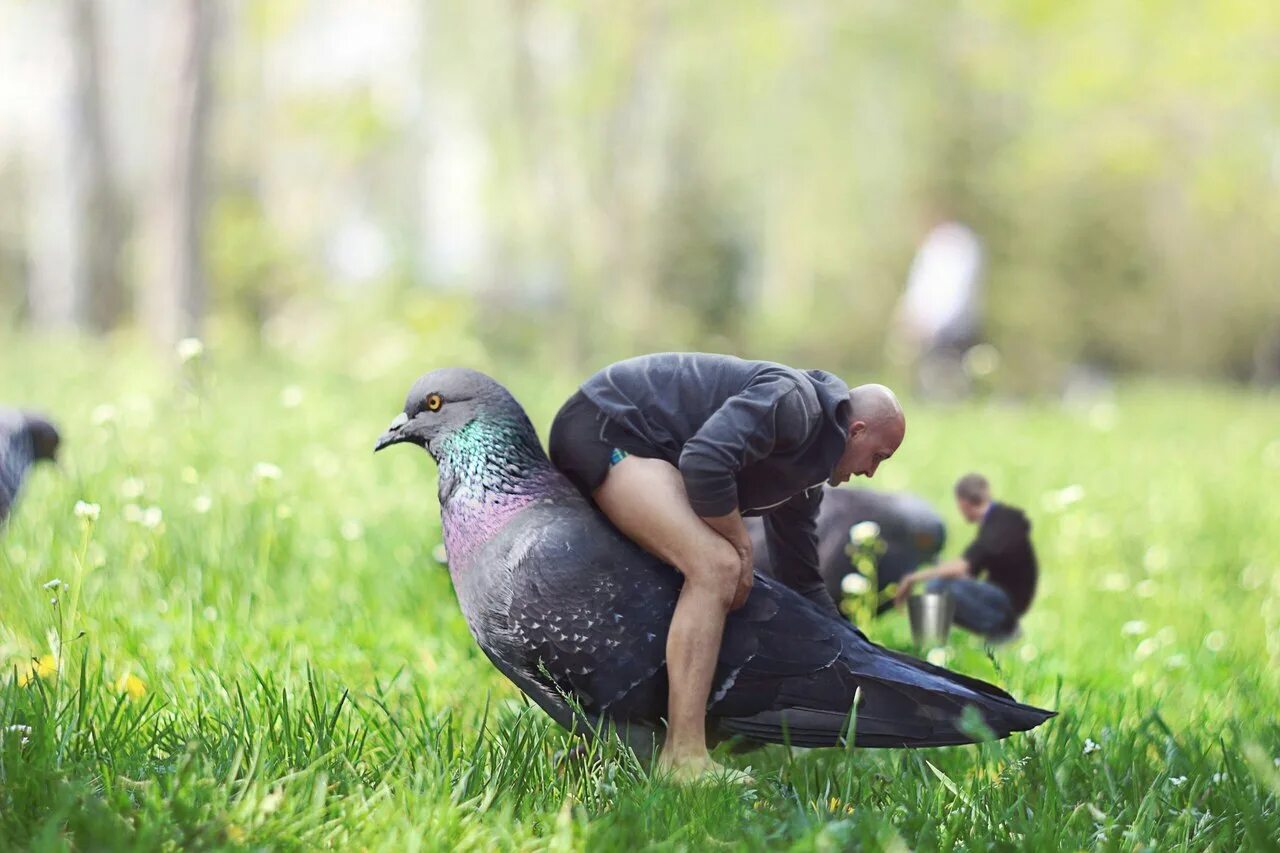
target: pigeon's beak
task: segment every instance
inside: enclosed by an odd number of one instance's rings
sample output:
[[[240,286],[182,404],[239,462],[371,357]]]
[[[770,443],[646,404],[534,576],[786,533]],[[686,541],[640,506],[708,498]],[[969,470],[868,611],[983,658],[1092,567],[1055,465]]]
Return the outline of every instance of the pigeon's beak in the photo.
[[[375,445],[374,453],[392,445],[409,440],[403,428],[410,422],[407,413],[402,412],[393,420],[386,431],[380,436]]]

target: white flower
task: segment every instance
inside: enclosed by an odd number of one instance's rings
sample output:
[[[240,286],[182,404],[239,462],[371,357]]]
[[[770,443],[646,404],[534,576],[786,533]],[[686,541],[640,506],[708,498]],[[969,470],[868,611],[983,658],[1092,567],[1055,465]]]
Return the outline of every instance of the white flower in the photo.
[[[1226,637],[1225,633],[1219,630],[1215,630],[1208,633],[1204,639],[1204,644],[1207,649],[1215,653],[1220,651],[1225,647]]]
[[[877,522],[867,520],[860,522],[851,527],[849,535],[851,544],[860,545],[878,538],[880,534],[880,528]]]
[[[209,512],[212,506],[212,502],[211,497],[205,494],[201,494],[194,499],[192,505],[195,512],[199,514],[205,514]]]
[[[117,410],[112,404],[102,404],[95,407],[90,414],[90,419],[92,424],[99,427],[104,426],[115,421],[117,416]]]
[[[841,582],[841,590],[846,595],[856,596],[865,594],[870,588],[870,581],[864,576],[856,572],[852,572],[845,575]]]
[[[340,530],[341,535],[346,541],[353,542],[359,540],[363,534],[363,528],[359,521],[352,519],[348,519],[342,523]]]
[[[1042,502],[1046,510],[1053,512],[1062,510],[1082,500],[1085,495],[1084,488],[1078,484],[1072,484],[1058,490],[1048,492],[1043,495]]]
[[[1147,626],[1145,622],[1141,620],[1132,620],[1127,622],[1122,626],[1121,631],[1122,635],[1129,636],[1136,636],[1144,634],[1147,630]]]
[[[1105,591],[1123,592],[1129,588],[1130,584],[1129,578],[1125,574],[1118,572],[1111,572],[1104,576],[1101,580],[1099,588]]]
[[[1135,586],[1135,592],[1139,597],[1148,598],[1154,597],[1158,591],[1158,585],[1152,579],[1144,579]]]
[[[1078,502],[1084,498],[1085,494],[1084,488],[1078,484],[1073,484],[1064,488],[1057,493],[1057,499],[1060,506],[1065,507]]]
[[[275,481],[280,479],[282,475],[282,471],[277,465],[267,462],[259,462],[254,466],[253,473],[254,479],[258,481]]]
[[[944,647],[939,647],[930,650],[926,656],[926,660],[930,663],[936,666],[946,666],[949,657],[948,650]]]
[[[188,337],[178,341],[176,348],[176,352],[181,362],[185,364],[200,357],[204,352],[204,345],[200,339],[192,337]]]
[[[1212,777],[1212,781],[1216,784],[1219,784],[1224,781],[1228,778],[1226,774],[1221,772],[1215,772]]]
[[[1147,638],[1140,643],[1135,651],[1134,656],[1137,661],[1142,661],[1149,657],[1157,651],[1159,647],[1159,642],[1153,638]]]
[[[1094,752],[1101,751],[1102,747],[1090,738],[1087,738],[1083,749],[1083,754],[1088,755]]]
[[[442,565],[447,565],[448,561],[447,551],[445,545],[442,543],[436,545],[432,550],[432,556],[435,561]]]
[[[163,513],[160,507],[156,506],[152,506],[144,510],[141,519],[141,524],[148,529],[155,529],[160,525],[163,519]]]
[[[47,590],[51,590],[55,591],[60,588],[64,584],[59,578],[54,578],[43,584],[43,588]]]
[[[29,736],[33,730],[30,726],[19,724],[13,724],[6,727],[3,731],[6,733],[12,733],[22,735],[19,742],[22,747],[29,743]]]
[[[289,409],[296,408],[302,403],[304,396],[302,389],[296,385],[289,385],[282,389],[281,394],[281,402],[282,406]]]
[[[126,479],[121,483],[120,492],[123,497],[130,499],[136,498],[142,495],[145,489],[145,483],[141,478],[131,477]]]
[[[1184,654],[1175,654],[1166,659],[1165,664],[1166,668],[1173,669],[1183,668],[1187,666],[1188,660]]]
[[[126,521],[132,523],[141,523],[143,518],[143,509],[134,503],[128,503],[123,509],[123,515]]]
[[[1169,782],[1175,787],[1179,787],[1187,781],[1187,777],[1185,775],[1181,776],[1169,777]]]
[[[90,503],[80,500],[75,504],[74,511],[76,517],[90,521],[96,521],[100,515],[100,506],[95,503]]]

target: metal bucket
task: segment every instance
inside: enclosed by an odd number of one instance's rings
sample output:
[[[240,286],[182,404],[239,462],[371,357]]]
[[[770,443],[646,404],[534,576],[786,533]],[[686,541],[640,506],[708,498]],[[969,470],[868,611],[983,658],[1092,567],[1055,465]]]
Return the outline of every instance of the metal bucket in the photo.
[[[927,592],[908,598],[908,609],[913,641],[918,648],[932,648],[946,645],[952,624],[955,606],[954,601],[948,593]]]

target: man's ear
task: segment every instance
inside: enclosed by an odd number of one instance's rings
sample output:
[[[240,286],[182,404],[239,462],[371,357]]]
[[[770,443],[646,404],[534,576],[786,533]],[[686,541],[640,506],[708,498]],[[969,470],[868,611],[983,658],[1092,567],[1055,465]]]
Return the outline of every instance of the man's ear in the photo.
[[[856,420],[849,425],[848,437],[851,439],[859,435],[866,430],[867,425],[864,421]]]

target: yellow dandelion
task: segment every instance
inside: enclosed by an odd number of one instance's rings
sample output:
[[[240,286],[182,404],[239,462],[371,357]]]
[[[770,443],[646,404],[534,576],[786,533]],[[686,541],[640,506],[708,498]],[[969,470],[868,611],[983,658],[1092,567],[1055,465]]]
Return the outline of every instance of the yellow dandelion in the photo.
[[[146,685],[141,679],[129,672],[125,672],[115,683],[115,689],[121,693],[127,693],[130,698],[135,700],[143,697],[146,692]]]
[[[44,679],[55,677],[58,670],[57,659],[51,654],[46,654],[38,659],[33,659],[27,669],[19,674],[19,686],[25,686],[38,677]]]

